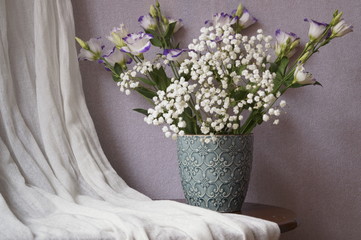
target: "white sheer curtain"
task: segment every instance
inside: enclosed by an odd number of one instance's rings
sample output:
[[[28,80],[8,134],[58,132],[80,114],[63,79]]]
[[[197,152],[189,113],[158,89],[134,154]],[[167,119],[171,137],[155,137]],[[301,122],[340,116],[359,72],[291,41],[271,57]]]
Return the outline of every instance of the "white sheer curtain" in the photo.
[[[0,239],[195,239],[271,239],[279,239],[279,230],[277,224],[243,216],[225,215],[168,201],[152,201],[147,197],[128,187],[112,168],[102,151],[84,100],[74,41],[74,27],[71,2],[67,0],[0,0],[0,162]]]

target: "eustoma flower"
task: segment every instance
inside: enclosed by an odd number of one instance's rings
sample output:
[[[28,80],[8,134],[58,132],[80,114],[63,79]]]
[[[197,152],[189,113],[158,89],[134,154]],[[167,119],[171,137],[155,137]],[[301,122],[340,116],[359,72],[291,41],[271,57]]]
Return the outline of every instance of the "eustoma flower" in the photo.
[[[146,15],[139,17],[138,21],[143,29],[148,30],[155,30],[157,26],[157,23],[155,19],[149,14],[147,15]]]
[[[309,20],[306,18],[307,19],[303,19],[311,24],[310,25],[310,26],[308,35],[311,41],[313,40],[317,40],[321,38],[328,25],[329,24],[318,22],[313,20]]]
[[[255,17],[252,16],[246,8],[245,9],[244,7],[243,12],[238,21],[239,24],[242,29],[246,28],[255,23],[258,21]]]
[[[114,43],[117,48],[120,48],[126,45],[124,42],[123,38],[127,36],[128,35],[128,31],[127,30],[124,26],[124,24],[120,24],[120,26],[116,28],[113,28],[112,32],[111,32],[110,36],[106,37],[109,38],[107,39]]]
[[[131,63],[132,59],[123,52],[114,47],[110,52],[110,53],[104,56],[105,60],[111,65],[113,66],[117,63],[121,65],[121,66],[125,66],[125,64],[127,64]]]
[[[341,37],[347,34],[348,33],[353,31],[353,26],[351,25],[346,24],[346,23],[343,19],[335,25],[332,29],[332,33],[331,37]]]
[[[302,85],[308,84],[312,84],[316,83],[316,82],[311,73],[305,71],[305,69],[303,65],[298,65],[294,73],[294,81]]]
[[[174,33],[178,31],[179,29],[183,27],[183,20],[181,19],[176,20],[171,18],[168,18],[168,20],[170,24],[176,22],[173,32]]]
[[[289,59],[296,52],[296,48],[299,46],[300,42],[299,37],[295,34],[291,32],[290,33],[284,32],[279,29],[275,32],[276,37],[275,52],[277,56],[287,56]]]
[[[221,12],[223,13],[218,13],[213,16],[212,21],[212,25],[217,26],[217,25],[222,26],[227,25],[231,25],[235,23],[236,23],[237,19],[228,14]],[[206,25],[208,22],[207,20]]]
[[[151,34],[147,34],[143,32],[141,32],[139,33],[128,34],[127,37],[123,38],[126,44],[127,45],[123,47],[122,46],[121,51],[133,54],[134,55],[139,55],[149,50],[151,46],[150,39],[154,38]]]
[[[85,42],[78,38],[76,38],[76,39],[81,46],[80,52],[78,56],[79,60],[86,60],[90,61],[99,60],[102,55],[102,51],[104,47],[105,46],[101,45],[101,41],[100,38],[91,38],[89,41]]]
[[[188,54],[189,50],[185,49],[165,49],[163,53],[163,55],[165,55],[168,60],[173,61],[177,61],[179,63],[183,62],[188,56]]]

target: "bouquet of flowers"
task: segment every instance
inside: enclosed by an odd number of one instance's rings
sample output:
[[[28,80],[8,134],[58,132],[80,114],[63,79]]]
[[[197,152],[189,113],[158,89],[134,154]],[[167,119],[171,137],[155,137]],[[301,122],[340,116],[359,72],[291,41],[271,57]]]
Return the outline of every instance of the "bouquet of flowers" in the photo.
[[[241,31],[258,21],[241,4],[230,14],[217,12],[200,30],[200,35],[185,49],[175,42],[174,35],[183,25],[182,19],[174,19],[164,16],[158,1],[151,6],[149,13],[137,19],[145,32],[129,33],[123,24],[112,30],[108,38],[113,45],[110,51],[106,52],[100,38],[93,38],[86,42],[76,37],[81,47],[79,60],[99,61],[110,72],[121,91],[128,95],[134,90],[146,98],[152,105],[147,109],[140,108],[134,110],[145,115],[144,121],[149,124],[160,125],[166,137],[176,138],[185,134],[218,135],[251,133],[255,126],[272,119],[273,124],[278,124],[280,115],[287,102],[279,98],[290,88],[297,88],[309,85],[320,85],[304,67],[309,58],[321,48],[337,37],[341,37],[352,31],[352,26],[347,24],[342,18],[342,12],[336,11],[328,24],[309,19],[305,19],[310,25],[308,34],[309,40],[301,50],[300,39],[296,34],[278,29],[275,33],[275,42],[272,36],[265,35],[263,29],[258,29],[256,35],[250,36],[243,35]],[[153,46],[162,49],[151,62],[144,56]]]

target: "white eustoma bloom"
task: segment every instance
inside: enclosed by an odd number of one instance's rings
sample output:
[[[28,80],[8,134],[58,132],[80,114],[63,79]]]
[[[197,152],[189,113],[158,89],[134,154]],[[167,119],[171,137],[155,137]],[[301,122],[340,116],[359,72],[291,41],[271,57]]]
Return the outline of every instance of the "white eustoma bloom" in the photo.
[[[149,14],[148,15],[140,16],[138,19],[138,21],[143,29],[148,30],[155,30],[157,26],[157,23],[155,19]]]
[[[246,8],[243,9],[243,13],[242,15],[239,19],[239,25],[240,25],[242,29],[246,28],[255,23],[258,21],[255,17],[252,16]]]
[[[163,53],[169,61],[177,61],[179,63],[183,62],[187,57],[188,59],[188,54],[189,50],[187,49],[165,49]]]
[[[328,25],[328,24],[315,21],[315,20],[310,19],[310,20],[306,18],[307,19],[303,19],[311,24],[310,25],[310,26],[308,35],[311,41],[312,40],[316,40],[322,37],[322,36]]]
[[[295,54],[296,50],[296,49],[300,43],[299,37],[295,34],[291,32],[290,33],[284,32],[279,29],[277,29],[275,33],[276,37],[275,52],[277,56],[283,55],[283,54],[287,56],[289,58]]]
[[[128,31],[125,27],[124,24],[120,24],[120,26],[113,29],[110,34],[107,38],[109,40],[115,44],[118,48],[125,46],[125,44],[123,38],[127,36],[128,35]]]
[[[313,77],[311,73],[305,71],[305,69],[303,65],[298,65],[294,73],[294,78],[296,82],[303,85],[306,84],[313,84],[315,83],[315,79]]]
[[[86,50],[85,48],[81,48],[78,56],[79,60],[85,60],[92,61],[100,59],[100,58],[103,54],[102,51],[104,47],[105,46],[101,45],[101,38],[91,38],[90,40],[86,42]]]
[[[343,20],[342,20],[333,27],[332,28],[332,37],[341,37],[347,34],[348,33],[353,31],[353,26],[351,25],[345,24],[347,23]]]
[[[131,63],[132,59],[127,55],[123,52],[114,47],[110,52],[110,53],[105,56],[104,57],[107,62],[111,65],[113,66],[117,63],[121,65],[125,65],[127,63]]]
[[[171,18],[168,18],[168,20],[170,24],[176,22],[173,32],[174,33],[178,31],[179,29],[183,27],[183,20],[181,19],[176,20]]]
[[[218,13],[213,16],[212,21],[211,23],[215,26],[219,26],[221,27],[225,25],[231,25],[235,23],[236,23],[237,19],[228,14],[221,12],[222,13]],[[205,22],[208,23],[209,21]]]
[[[151,45],[150,41],[153,37],[151,34],[147,34],[143,32],[139,32],[141,33],[136,33],[128,34],[127,37],[123,38],[126,44],[127,45],[123,47],[122,46],[121,51],[133,54],[134,55],[138,55],[142,53],[146,52],[150,49]]]

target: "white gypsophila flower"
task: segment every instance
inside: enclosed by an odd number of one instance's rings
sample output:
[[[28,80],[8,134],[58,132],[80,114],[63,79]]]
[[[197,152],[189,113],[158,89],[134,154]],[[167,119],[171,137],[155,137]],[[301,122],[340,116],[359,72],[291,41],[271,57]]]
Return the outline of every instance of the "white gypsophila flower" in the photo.
[[[263,114],[263,120],[268,121],[271,116],[278,116],[281,112],[276,108],[268,109],[279,97],[278,93],[274,93],[274,79],[277,75],[269,71],[265,65],[269,63],[271,56],[267,53],[271,46],[270,41],[273,37],[264,35],[262,30],[257,31],[257,35],[249,37],[236,34],[230,24],[223,23],[201,28],[199,39],[195,39],[188,46],[188,58],[181,63],[178,72],[180,76],[189,75],[187,82],[183,77],[179,79],[172,79],[172,82],[166,90],[157,92],[157,96],[153,98],[155,106],[148,111],[148,116],[144,118],[147,123],[157,125],[166,123],[170,127],[162,129],[167,137],[174,137],[185,134],[187,123],[181,117],[190,106],[190,102],[197,114],[193,116],[196,120],[201,134],[235,133],[242,124],[243,118],[242,110],[252,112],[259,109],[269,114]],[[169,59],[165,59],[164,65],[168,63]],[[285,106],[283,101],[280,106]]]
[[[150,72],[152,72],[154,68],[157,68],[152,63],[148,61],[143,61],[145,62],[140,62],[135,64],[132,69],[130,69],[120,74],[120,79],[122,80],[116,84],[120,87],[120,91],[126,93],[126,95],[129,95],[131,91],[130,90],[137,88],[140,83],[136,78],[137,74],[146,75]]]

